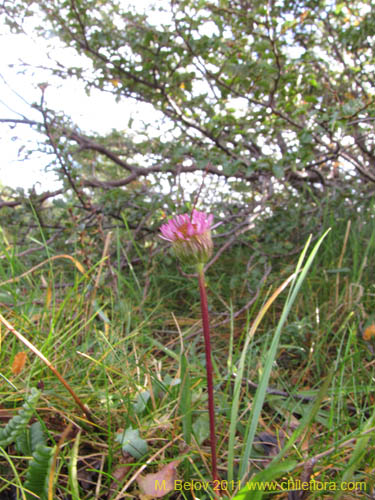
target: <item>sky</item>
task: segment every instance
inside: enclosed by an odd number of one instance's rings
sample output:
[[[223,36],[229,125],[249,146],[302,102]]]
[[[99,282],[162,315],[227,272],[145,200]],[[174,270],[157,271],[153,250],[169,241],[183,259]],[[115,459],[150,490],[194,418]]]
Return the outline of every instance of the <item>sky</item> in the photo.
[[[103,133],[109,132],[113,128],[119,130],[126,129],[130,117],[139,118],[149,109],[132,101],[117,103],[112,95],[98,91],[92,91],[90,96],[86,95],[83,84],[74,79],[64,81],[52,76],[44,67],[53,65],[48,57],[50,42],[35,37],[31,24],[27,28],[28,35],[18,34],[11,34],[6,26],[0,27],[0,118],[30,119],[40,121],[41,117],[40,113],[30,107],[31,103],[39,103],[41,98],[40,84],[48,83],[45,93],[45,98],[50,108],[62,111],[67,115],[84,131]],[[45,173],[44,169],[53,158],[43,153],[35,153],[25,159],[28,147],[33,147],[42,137],[27,125],[10,126],[0,122],[0,146],[1,150],[0,175],[0,186],[21,187],[27,190],[35,186],[36,193],[59,188],[59,182],[52,171]],[[68,65],[81,64],[84,68],[88,62],[82,57],[77,55],[74,50],[62,46],[58,40],[54,40],[52,53],[54,57]],[[148,0],[136,0],[137,8],[147,8]]]

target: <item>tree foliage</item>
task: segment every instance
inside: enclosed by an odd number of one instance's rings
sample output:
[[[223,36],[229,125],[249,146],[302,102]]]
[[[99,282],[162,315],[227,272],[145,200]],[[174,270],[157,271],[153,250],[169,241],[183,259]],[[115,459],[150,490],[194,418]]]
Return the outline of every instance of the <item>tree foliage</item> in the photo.
[[[48,38],[57,37],[84,58],[86,65],[67,66],[58,61],[51,65],[51,73],[63,79],[74,77],[84,83],[88,94],[95,89],[112,94],[119,102],[129,99],[148,109],[141,124],[130,119],[125,130],[115,130],[104,136],[82,130],[59,110],[48,108],[48,89],[41,85],[42,100],[33,106],[40,111],[40,121],[29,120],[30,126],[36,127],[44,134],[46,148],[53,153],[53,164],[63,183],[66,200],[81,210],[81,219],[96,221],[99,214],[108,225],[124,222],[124,208],[130,228],[139,228],[142,236],[159,223],[160,209],[173,211],[185,201],[192,203],[196,194],[184,194],[184,187],[190,183],[187,173],[207,175],[201,203],[214,205],[219,216],[225,216],[239,225],[253,213],[276,213],[296,205],[309,210],[319,210],[323,201],[329,198],[356,205],[358,196],[371,197],[375,180],[374,126],[375,108],[374,66],[375,16],[370,0],[350,2],[334,0],[281,0],[265,3],[258,0],[190,0],[157,2],[142,13],[118,0],[43,0],[37,3],[27,0],[4,1],[3,10],[11,30],[22,31],[27,18],[32,17],[38,36]],[[54,198],[56,193],[47,193],[43,201]]]

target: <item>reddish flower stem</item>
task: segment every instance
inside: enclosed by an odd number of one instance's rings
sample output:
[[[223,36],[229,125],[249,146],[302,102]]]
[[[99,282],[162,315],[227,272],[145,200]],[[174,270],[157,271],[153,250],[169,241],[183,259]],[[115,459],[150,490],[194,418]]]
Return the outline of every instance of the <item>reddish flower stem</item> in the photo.
[[[216,445],[215,422],[215,415],[213,389],[213,371],[211,353],[209,319],[207,300],[203,268],[199,268],[199,284],[201,304],[201,308],[205,346],[206,367],[208,394],[208,405],[209,415],[210,437],[211,453],[212,467],[212,477],[213,481],[218,481],[217,465],[216,458]]]

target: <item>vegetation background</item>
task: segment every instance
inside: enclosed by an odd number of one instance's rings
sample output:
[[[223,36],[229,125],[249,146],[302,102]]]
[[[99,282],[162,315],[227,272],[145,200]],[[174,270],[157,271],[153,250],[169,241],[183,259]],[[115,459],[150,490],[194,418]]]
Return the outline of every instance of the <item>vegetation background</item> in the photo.
[[[88,94],[96,90],[111,94],[120,102],[135,102],[142,111],[120,129],[104,135],[81,129],[63,110],[49,107],[48,82],[39,82],[40,100],[31,104],[30,116],[0,117],[4,127],[29,127],[40,133],[39,151],[50,156],[49,169],[56,171],[61,187],[41,194],[3,186],[0,203],[2,234],[0,262],[1,344],[0,498],[92,499],[154,498],[162,494],[148,489],[155,478],[209,481],[209,451],[204,366],[197,283],[189,268],[181,269],[157,235],[164,218],[197,208],[213,213],[219,225],[214,232],[215,254],[206,272],[212,328],[217,418],[219,471],[231,498],[262,498],[272,493],[240,491],[246,478],[280,481],[276,498],[372,498],[374,485],[374,381],[373,264],[374,260],[375,104],[374,72],[375,14],[370,1],[192,0],[157,2],[142,13],[118,0],[2,1],[2,16],[11,32],[23,33],[29,29],[52,44],[57,39],[80,56],[82,64],[68,65],[48,57],[50,77],[83,82]],[[281,479],[351,482],[353,491],[281,491]],[[20,342],[19,331],[51,362],[90,412],[85,414],[50,368]],[[169,490],[162,493],[167,498],[213,498],[213,492]],[[286,289],[281,290],[299,264],[300,270]],[[314,240],[306,251],[309,234]]]

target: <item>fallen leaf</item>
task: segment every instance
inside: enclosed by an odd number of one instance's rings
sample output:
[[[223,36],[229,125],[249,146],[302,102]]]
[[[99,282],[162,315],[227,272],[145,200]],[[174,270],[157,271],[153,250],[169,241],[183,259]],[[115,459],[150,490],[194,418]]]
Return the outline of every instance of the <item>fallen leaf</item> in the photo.
[[[11,368],[13,375],[17,375],[21,373],[25,365],[27,359],[27,355],[25,352],[21,351],[16,354],[12,364],[12,368]]]
[[[144,476],[138,476],[137,481],[142,491],[145,496],[143,498],[153,499],[163,497],[175,489],[175,482],[177,475],[177,471],[176,469],[180,461],[176,460],[171,462],[165,466],[156,473],[151,473]]]
[[[120,462],[119,464],[112,473],[113,480],[110,486],[110,492],[115,493],[118,489],[118,485],[123,481],[127,474],[131,471],[134,466],[132,463],[134,459],[130,454],[120,455]]]

